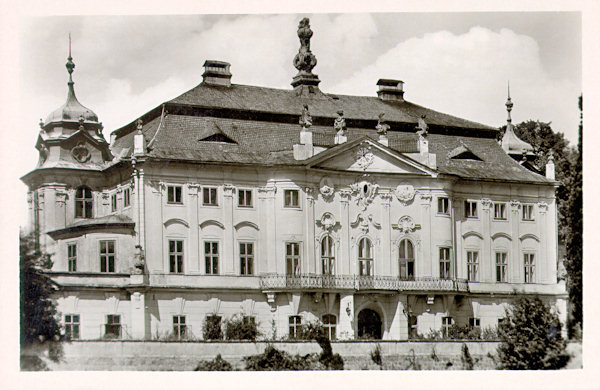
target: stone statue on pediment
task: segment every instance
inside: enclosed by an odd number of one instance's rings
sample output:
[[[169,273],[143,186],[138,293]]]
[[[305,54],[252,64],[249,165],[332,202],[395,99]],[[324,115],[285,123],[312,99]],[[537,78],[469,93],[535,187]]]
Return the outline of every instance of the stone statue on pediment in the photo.
[[[338,116],[335,120],[334,123],[334,129],[336,130],[336,134],[341,136],[345,135],[346,127],[346,123],[343,112],[342,110],[341,110],[337,112]]]
[[[304,104],[301,115],[300,114],[299,124],[304,128],[309,128],[312,124],[312,118],[309,113],[309,109],[307,104]]]
[[[378,119],[378,123],[376,126],[377,133],[381,135],[387,135],[387,131],[391,128],[390,127],[386,122],[384,118],[385,113],[380,113]]]

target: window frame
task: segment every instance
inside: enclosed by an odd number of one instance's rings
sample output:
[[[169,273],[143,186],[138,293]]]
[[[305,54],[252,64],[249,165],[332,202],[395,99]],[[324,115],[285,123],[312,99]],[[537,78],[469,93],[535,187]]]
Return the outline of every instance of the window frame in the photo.
[[[441,196],[437,198],[438,202],[437,213],[438,215],[442,215],[449,216],[450,214],[450,201],[449,197],[443,196]]]
[[[414,245],[411,240],[407,238],[402,238],[398,244],[398,262],[399,278],[403,280],[414,280],[415,276],[415,249]],[[404,249],[404,253],[405,257],[402,257],[403,253],[403,244],[406,243]],[[402,269],[406,269],[406,275],[403,275]],[[412,257],[409,257],[410,253],[408,252],[412,252]],[[410,244],[410,250],[408,249]]]
[[[528,203],[524,203],[522,204],[521,205],[521,220],[527,222],[531,222],[535,221],[535,213],[534,204]],[[526,213],[525,209],[529,211]],[[527,213],[527,217],[526,219],[526,215]]]
[[[116,273],[116,262],[117,244],[117,240],[113,239],[107,239],[103,240],[99,240],[99,248],[100,270],[101,273]],[[109,250],[108,244],[112,243],[113,249],[112,254]],[[103,244],[107,244],[106,251],[107,252],[103,252]],[[112,264],[111,261],[111,256],[112,258]],[[105,269],[103,272],[103,268]]]
[[[481,325],[480,318],[476,317],[470,317],[469,320],[469,326],[473,328],[481,328]]]
[[[206,275],[219,275],[219,260],[220,255],[219,246],[219,241],[203,240],[204,246],[204,250],[205,266],[204,270]],[[207,243],[211,249],[207,252]],[[216,252],[213,251],[214,248],[216,248]]]
[[[219,195],[217,186],[202,186],[202,207],[219,207]]]
[[[508,283],[508,252],[504,250],[495,251],[495,263],[496,277],[495,279],[496,283]]]
[[[174,184],[171,184],[167,185],[167,204],[172,205],[183,205],[183,187],[182,185]]]
[[[184,274],[185,270],[185,247],[183,239],[168,239],[168,244],[167,251],[168,249],[169,267],[169,274]],[[173,251],[171,246],[172,242],[174,245]]]
[[[443,246],[445,247],[439,247],[439,265],[440,273],[439,275],[440,279],[452,279],[452,256],[451,247]],[[447,254],[447,258],[442,255]]]
[[[124,209],[130,207],[131,205],[131,188],[129,187],[123,189],[123,207]]]
[[[479,274],[479,250],[474,250],[476,249],[470,250],[469,249],[466,251],[467,265],[467,280],[470,282],[477,282]]]
[[[322,315],[321,320],[322,324],[325,329],[328,336],[329,340],[336,340],[337,318],[334,314],[328,313]],[[331,321],[332,317],[333,319],[333,324]]]
[[[248,241],[240,241],[238,247],[239,247],[240,269],[240,275],[245,276],[253,276],[255,273],[254,265],[255,267],[255,243]],[[247,247],[250,246],[252,253],[248,253]],[[242,253],[242,247],[245,246],[244,253]]]
[[[505,221],[508,219],[507,216],[507,204],[504,202],[496,202],[492,205],[494,205],[494,218],[492,219],[499,221]],[[500,211],[500,213],[497,212]],[[500,216],[497,215],[500,214]]]
[[[475,200],[465,200],[464,203],[464,214],[465,218],[473,219],[477,219],[479,217],[478,214],[478,202]]]
[[[80,339],[80,315],[78,314],[69,313],[64,315],[65,337],[66,340],[75,340]]]
[[[117,193],[113,193],[112,195],[111,193],[111,213],[117,212],[118,208],[118,204]]]
[[[454,318],[451,316],[445,316],[443,317],[442,318],[442,330],[444,337],[448,338],[449,336],[449,331],[452,326],[454,323]]]
[[[254,201],[253,190],[248,188],[240,188],[236,191],[238,191],[238,198],[237,207],[246,209],[253,208],[254,206]],[[249,203],[248,200],[248,194],[250,195],[249,199]]]
[[[285,249],[286,271],[286,277],[296,277],[300,276],[302,271],[301,264],[302,257],[301,256],[301,247],[300,242],[294,242],[290,241],[285,243]],[[287,250],[292,247],[291,251]],[[292,249],[296,246],[296,250]]]
[[[335,254],[336,250],[335,245],[335,241],[330,234],[327,234],[322,237],[320,242],[321,266],[322,275],[335,275]]]
[[[300,190],[298,189],[284,189],[283,194],[284,202],[284,208],[295,209],[300,209]],[[288,201],[288,194],[290,194],[289,199],[289,204]],[[295,204],[294,201],[294,193],[295,195]]]
[[[77,242],[71,242],[66,244],[67,246],[67,268],[68,272],[77,272]],[[70,250],[74,248],[74,251]]]
[[[94,217],[94,196],[93,192],[89,187],[85,186],[79,186],[75,191],[74,201],[75,203],[75,218],[89,219]]]
[[[173,325],[173,336],[178,340],[186,339],[187,337],[187,331],[186,316],[181,314],[177,315],[173,315],[172,317]]]
[[[373,246],[372,242],[369,237],[361,237],[358,243],[358,254],[359,276],[374,276],[374,255]],[[363,242],[368,243],[368,246],[364,249],[368,249],[367,255],[370,255],[370,257],[366,256],[360,256],[364,255]],[[362,270],[366,268],[366,273]]]
[[[288,338],[293,339],[301,338],[302,336],[302,316],[298,315],[292,315],[288,316]]]
[[[523,255],[524,279],[524,283],[531,284],[535,283],[535,252],[524,252]]]
[[[107,314],[106,317],[105,328],[104,337],[108,337],[109,334],[115,335],[115,338],[120,339],[122,338],[122,330],[121,315],[119,314]],[[118,334],[112,333],[107,332],[109,326],[114,328],[114,329],[118,330]],[[113,320],[117,320],[116,322]]]

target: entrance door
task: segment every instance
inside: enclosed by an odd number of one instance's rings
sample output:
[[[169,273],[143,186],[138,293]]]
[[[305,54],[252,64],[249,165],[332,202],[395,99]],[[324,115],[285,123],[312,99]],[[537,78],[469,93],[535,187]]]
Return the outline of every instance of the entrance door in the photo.
[[[358,315],[358,338],[377,339],[382,339],[382,323],[379,314],[373,310],[369,309],[363,309]]]

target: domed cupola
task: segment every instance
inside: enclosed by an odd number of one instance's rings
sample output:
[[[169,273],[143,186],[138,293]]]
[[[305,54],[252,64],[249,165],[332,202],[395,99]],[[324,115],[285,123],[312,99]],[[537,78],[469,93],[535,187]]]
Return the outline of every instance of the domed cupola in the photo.
[[[506,104],[507,112],[508,114],[506,130],[501,141],[501,145],[505,152],[518,161],[525,159],[529,160],[535,158],[534,149],[530,144],[522,140],[515,134],[513,124],[512,126],[511,111],[514,105],[510,96],[510,89],[508,89],[508,96]]]

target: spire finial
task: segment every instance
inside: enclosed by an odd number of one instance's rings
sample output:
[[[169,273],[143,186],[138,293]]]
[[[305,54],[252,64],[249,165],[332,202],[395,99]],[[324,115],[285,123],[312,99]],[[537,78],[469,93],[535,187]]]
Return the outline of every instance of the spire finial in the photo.
[[[75,65],[73,61],[72,62],[71,49],[71,35],[69,32],[69,51],[68,60],[65,66],[66,66],[67,70],[69,74],[69,83],[71,84],[73,83],[72,78],[72,74],[75,67]]]
[[[510,84],[508,81],[508,95],[507,100],[505,104],[507,109],[508,116],[507,118],[507,122],[510,124],[512,121],[511,116],[511,112],[513,105],[510,95]]]

